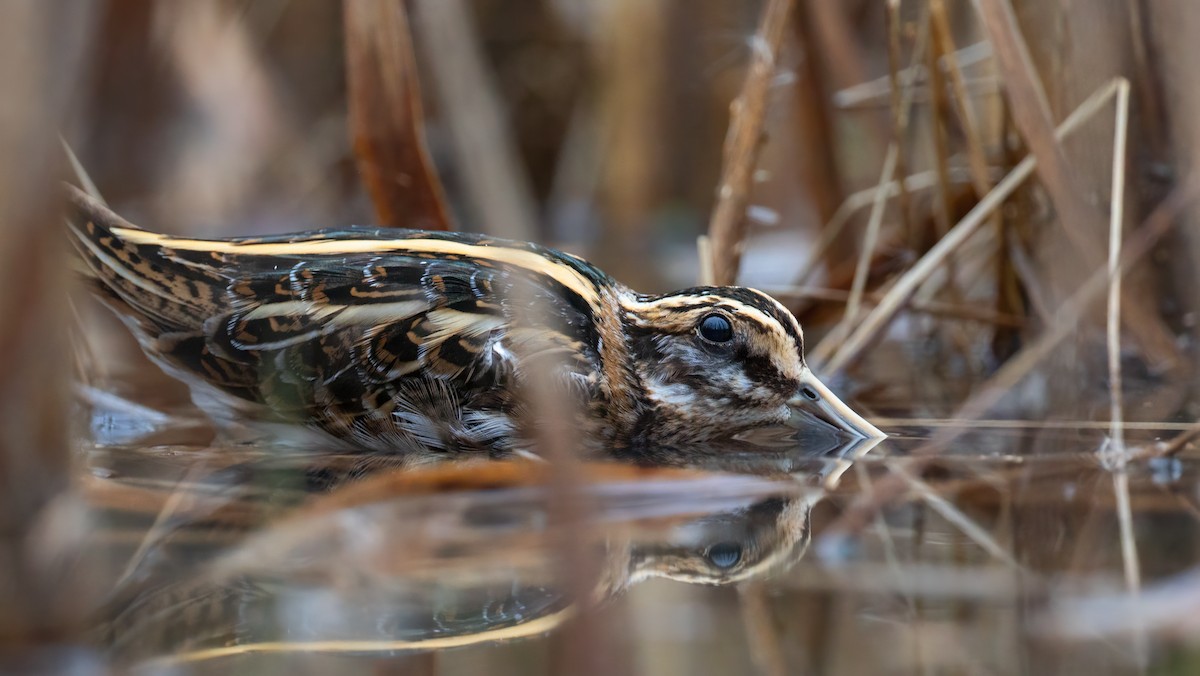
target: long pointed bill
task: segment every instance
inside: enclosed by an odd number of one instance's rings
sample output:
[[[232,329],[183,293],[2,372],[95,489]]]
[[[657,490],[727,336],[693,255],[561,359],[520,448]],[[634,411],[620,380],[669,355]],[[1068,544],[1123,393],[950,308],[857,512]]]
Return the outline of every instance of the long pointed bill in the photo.
[[[806,369],[802,378],[800,390],[788,403],[792,410],[791,425],[802,428],[813,419],[826,423],[844,433],[862,438],[882,438],[888,436],[851,409],[836,396],[810,371]]]

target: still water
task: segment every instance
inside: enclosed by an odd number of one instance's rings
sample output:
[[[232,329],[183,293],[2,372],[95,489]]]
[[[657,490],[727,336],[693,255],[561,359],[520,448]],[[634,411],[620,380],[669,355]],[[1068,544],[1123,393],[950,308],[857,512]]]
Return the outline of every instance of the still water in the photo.
[[[878,444],[827,438],[781,440],[770,436],[719,449],[691,449],[704,471],[587,464],[566,471],[525,461],[400,471],[359,457],[298,455],[258,448],[201,446],[187,440],[200,423],[185,419],[146,421],[141,411],[97,408],[83,486],[94,516],[93,534],[109,590],[91,633],[108,662],[140,673],[689,674],[1050,674],[1199,673],[1200,517],[1197,464],[1187,456],[1134,460],[1122,477],[1102,462],[1103,428],[1002,423],[970,429],[935,460],[913,465],[913,454],[942,423],[884,425],[894,436]],[[1137,427],[1127,432],[1130,446],[1147,448],[1177,431]],[[1131,536],[1123,541],[1119,505],[1128,492]]]

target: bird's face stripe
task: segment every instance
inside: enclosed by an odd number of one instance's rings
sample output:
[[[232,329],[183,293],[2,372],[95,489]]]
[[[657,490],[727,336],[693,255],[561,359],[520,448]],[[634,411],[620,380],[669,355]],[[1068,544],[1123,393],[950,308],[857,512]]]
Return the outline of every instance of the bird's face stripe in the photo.
[[[781,316],[777,319],[783,322],[794,331],[795,335],[803,342],[803,330],[795,316],[786,310],[777,314]],[[778,306],[778,300],[766,293],[757,289],[747,288],[746,290],[762,298],[773,306]]]
[[[484,265],[488,261],[495,261],[545,275],[552,278],[594,307],[600,302],[595,281],[570,266],[550,260],[537,252],[508,247],[473,244],[444,239],[423,238],[401,239],[348,239],[330,240],[326,239],[290,242],[246,242],[177,238],[141,230],[116,227],[111,230],[119,237],[134,244],[153,244],[176,250],[203,251],[219,254],[304,257],[308,256],[398,252],[418,254],[460,256],[474,258]]]
[[[717,307],[724,307],[735,313],[740,319],[748,319],[761,325],[765,330],[779,322],[777,320],[755,307],[727,297],[709,296],[688,297],[684,296],[651,301],[641,301],[634,299],[628,299],[623,302],[624,306],[638,313],[651,312],[655,310],[668,310],[681,313]]]

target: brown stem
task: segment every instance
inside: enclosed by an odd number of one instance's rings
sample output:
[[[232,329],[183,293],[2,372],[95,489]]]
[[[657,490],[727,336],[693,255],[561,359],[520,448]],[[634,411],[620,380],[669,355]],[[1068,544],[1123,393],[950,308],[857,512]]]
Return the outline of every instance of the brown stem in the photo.
[[[753,58],[741,92],[731,105],[731,120],[724,147],[723,168],[718,190],[717,203],[708,230],[712,245],[714,281],[719,285],[728,285],[736,281],[748,226],[746,215],[758,156],[762,145],[765,111],[777,60],[793,6],[794,0],[769,0],[764,8],[759,28],[754,39]]]

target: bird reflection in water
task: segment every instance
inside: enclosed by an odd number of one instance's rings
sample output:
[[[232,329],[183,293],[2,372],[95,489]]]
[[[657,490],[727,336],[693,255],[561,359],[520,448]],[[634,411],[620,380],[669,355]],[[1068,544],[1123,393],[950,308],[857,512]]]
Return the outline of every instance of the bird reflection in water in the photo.
[[[710,455],[730,459],[739,472],[753,471],[760,476],[634,469],[604,464],[586,487],[590,508],[587,526],[557,524],[552,518],[546,485],[502,478],[480,488],[440,478],[436,492],[368,496],[346,502],[345,494],[381,476],[331,487],[286,516],[248,527],[221,528],[210,509],[192,523],[178,522],[157,543],[98,618],[96,640],[119,663],[160,665],[258,653],[387,654],[433,650],[543,635],[585,608],[606,603],[649,578],[665,578],[692,584],[717,585],[783,572],[803,556],[811,539],[809,512],[852,461],[873,447],[874,440],[850,441],[797,453],[770,452],[758,441]],[[581,588],[561,579],[562,534],[566,529],[599,565],[587,586],[591,598],[573,599],[566,590]],[[241,467],[226,476],[265,476]]]

